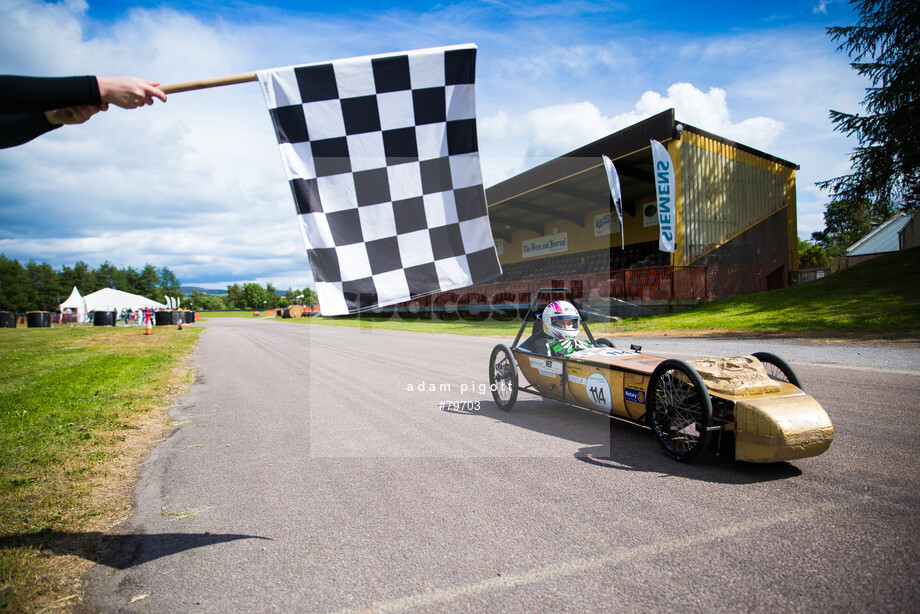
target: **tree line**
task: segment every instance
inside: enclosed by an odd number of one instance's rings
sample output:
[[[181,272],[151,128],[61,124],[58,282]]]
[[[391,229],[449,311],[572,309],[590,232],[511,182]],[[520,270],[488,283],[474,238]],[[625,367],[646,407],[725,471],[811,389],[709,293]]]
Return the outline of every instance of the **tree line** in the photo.
[[[832,110],[828,113],[836,131],[857,138],[857,145],[850,154],[851,173],[817,183],[818,188],[829,190],[831,199],[824,214],[825,229],[812,235],[812,241],[832,258],[840,257],[853,243],[898,212],[916,212],[920,201],[920,141],[917,137],[920,119],[920,4],[913,0],[850,0],[858,17],[855,25],[827,28],[827,34],[851,59],[851,67],[870,82],[862,103],[864,114]]]
[[[57,311],[61,302],[68,298],[73,288],[77,287],[83,295],[105,288],[111,288],[139,295],[162,303],[165,296],[181,296],[179,279],[168,267],[158,268],[148,263],[140,271],[131,267],[119,268],[107,261],[92,270],[87,263],[79,261],[71,267],[66,265],[57,271],[48,263],[38,263],[32,260],[23,265],[16,259],[7,258],[4,254],[0,254],[0,310],[19,312],[32,311]]]
[[[310,289],[289,289],[281,296],[270,283],[266,283],[264,287],[252,282],[243,284],[233,284],[227,287],[227,293],[223,295],[209,295],[199,291],[192,291],[183,304],[196,311],[247,310],[258,310],[282,308],[295,304],[306,305],[318,305],[318,299],[314,290]]]
[[[295,304],[318,305],[318,299],[313,289],[288,289],[284,295],[280,295],[269,282],[263,287],[256,283],[234,284],[228,286],[226,295],[211,296],[196,290],[187,295],[181,291],[181,282],[168,267],[157,268],[149,263],[139,270],[130,267],[120,268],[107,261],[95,268],[81,261],[57,270],[47,263],[31,260],[23,266],[19,261],[0,254],[0,310],[20,313],[28,311],[56,311],[76,286],[83,296],[105,288],[112,288],[161,302],[168,296],[180,299],[182,307],[198,311],[223,310],[258,310],[285,307]]]

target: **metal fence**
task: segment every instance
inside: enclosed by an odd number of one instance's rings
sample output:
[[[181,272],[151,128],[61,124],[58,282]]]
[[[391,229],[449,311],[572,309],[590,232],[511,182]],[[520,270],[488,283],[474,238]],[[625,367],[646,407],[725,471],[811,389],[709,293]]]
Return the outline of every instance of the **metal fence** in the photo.
[[[801,269],[793,274],[791,283],[795,284],[808,282],[823,278],[832,274],[837,269],[830,267],[821,267],[823,268]]]

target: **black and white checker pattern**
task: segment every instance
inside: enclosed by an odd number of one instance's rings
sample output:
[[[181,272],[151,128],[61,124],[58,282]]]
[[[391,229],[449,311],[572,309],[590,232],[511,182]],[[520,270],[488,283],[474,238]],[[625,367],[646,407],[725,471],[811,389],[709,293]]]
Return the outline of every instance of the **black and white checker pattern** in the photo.
[[[273,121],[287,175],[295,201],[323,315],[354,313],[488,280],[501,273],[490,228],[482,182],[476,130],[474,83],[476,46],[470,45],[333,61],[329,63],[266,70],[257,73]]]

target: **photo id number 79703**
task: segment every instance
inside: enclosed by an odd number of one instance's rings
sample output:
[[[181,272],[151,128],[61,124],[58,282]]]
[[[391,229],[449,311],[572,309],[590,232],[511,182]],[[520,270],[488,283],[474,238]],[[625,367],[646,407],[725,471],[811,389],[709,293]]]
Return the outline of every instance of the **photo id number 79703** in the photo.
[[[481,408],[479,399],[474,401],[443,401],[439,403],[439,409],[446,411],[479,411]]]

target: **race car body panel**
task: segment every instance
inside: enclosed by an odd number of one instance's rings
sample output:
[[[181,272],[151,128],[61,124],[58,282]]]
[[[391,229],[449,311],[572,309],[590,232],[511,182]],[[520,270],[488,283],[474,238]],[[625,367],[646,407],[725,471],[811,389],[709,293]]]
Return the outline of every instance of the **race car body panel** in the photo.
[[[785,384],[783,389],[792,389],[792,393],[743,398],[738,398],[734,406],[735,428],[735,456],[737,460],[762,463],[785,461],[816,456],[827,450],[833,441],[834,429],[829,417],[819,403],[793,386]]]
[[[525,379],[545,397],[574,403],[596,411],[636,420],[645,414],[645,392],[650,374],[663,358],[644,355],[629,350],[601,347],[578,351],[564,358],[547,357],[520,350],[514,352],[520,369]]]

